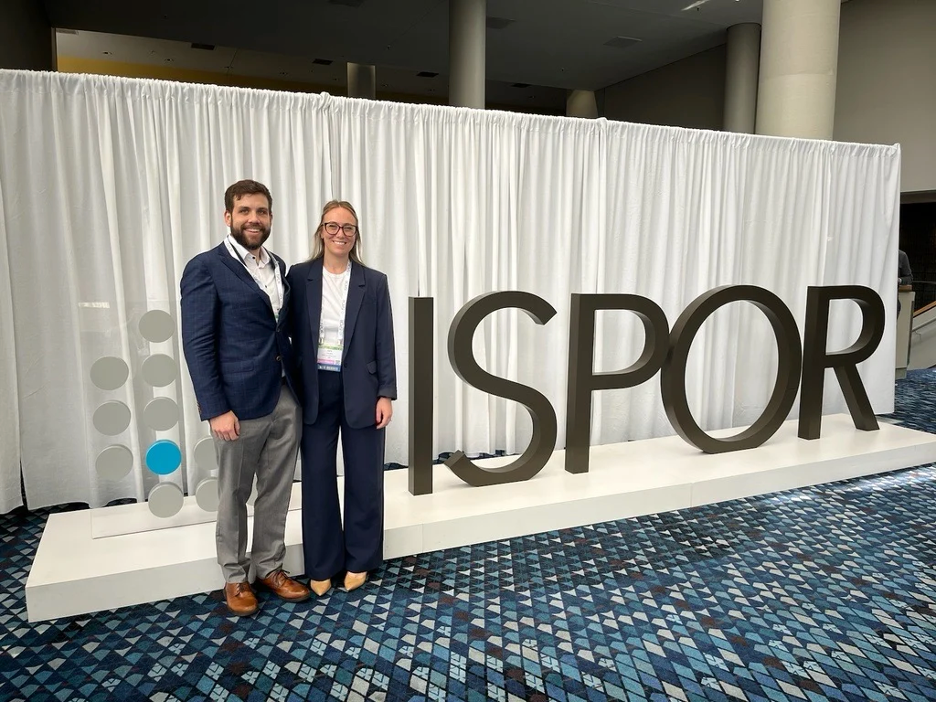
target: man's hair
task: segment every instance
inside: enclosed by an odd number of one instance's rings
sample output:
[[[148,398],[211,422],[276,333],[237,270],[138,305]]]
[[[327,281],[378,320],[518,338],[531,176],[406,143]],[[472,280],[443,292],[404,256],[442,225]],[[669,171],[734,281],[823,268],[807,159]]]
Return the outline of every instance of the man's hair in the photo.
[[[233,212],[235,201],[246,195],[257,194],[262,194],[267,198],[269,209],[272,213],[272,197],[268,188],[263,184],[253,180],[241,180],[229,186],[225,192],[225,212]]]

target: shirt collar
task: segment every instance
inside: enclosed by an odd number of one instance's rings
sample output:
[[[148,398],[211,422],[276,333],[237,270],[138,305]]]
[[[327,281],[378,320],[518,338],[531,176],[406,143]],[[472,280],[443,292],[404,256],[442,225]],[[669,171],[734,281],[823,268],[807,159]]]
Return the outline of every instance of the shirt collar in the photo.
[[[226,239],[230,246],[236,253],[242,262],[246,263],[248,256],[254,256],[257,261],[258,267],[262,267],[270,263],[271,257],[263,246],[260,247],[258,256],[249,251],[238,242],[229,234]]]

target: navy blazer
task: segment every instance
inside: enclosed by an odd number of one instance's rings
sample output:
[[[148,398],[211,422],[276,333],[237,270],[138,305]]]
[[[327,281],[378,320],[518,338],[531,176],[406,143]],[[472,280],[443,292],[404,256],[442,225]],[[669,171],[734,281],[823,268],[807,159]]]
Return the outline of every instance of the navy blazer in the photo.
[[[352,428],[363,428],[376,425],[376,402],[381,396],[396,400],[397,392],[393,327],[388,282],[385,274],[357,263],[352,263],[345,317],[345,333],[342,369],[345,419]],[[317,358],[322,300],[323,258],[292,265],[287,276],[293,295],[288,322],[293,342],[298,380],[293,384],[301,387],[304,423],[310,424],[316,422],[319,402]]]
[[[275,317],[269,297],[222,242],[219,246],[196,256],[187,265],[181,278],[181,325],[183,350],[193,383],[201,419],[206,420],[231,411],[241,420],[264,417],[274,410],[281,392],[283,371],[290,381],[293,373],[293,355],[285,324],[290,302],[290,293],[284,261],[270,253],[283,278],[284,292],[283,306],[279,319]]]

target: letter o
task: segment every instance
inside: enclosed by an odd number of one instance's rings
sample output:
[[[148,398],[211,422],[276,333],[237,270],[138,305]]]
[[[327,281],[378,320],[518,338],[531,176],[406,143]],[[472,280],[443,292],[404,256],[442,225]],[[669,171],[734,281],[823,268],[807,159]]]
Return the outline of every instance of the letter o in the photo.
[[[697,297],[679,316],[670,334],[670,346],[662,368],[661,381],[662,398],[668,419],[682,439],[707,453],[719,453],[750,449],[761,445],[775,433],[787,418],[797,394],[802,361],[799,331],[792,313],[778,296],[763,288],[750,285],[729,285],[713,289]],[[691,345],[700,328],[710,315],[724,305],[735,301],[746,301],[752,303],[764,313],[773,328],[778,348],[778,369],[776,382],[764,412],[751,426],[734,436],[718,439],[705,433],[691,415],[686,394],[685,374]]]

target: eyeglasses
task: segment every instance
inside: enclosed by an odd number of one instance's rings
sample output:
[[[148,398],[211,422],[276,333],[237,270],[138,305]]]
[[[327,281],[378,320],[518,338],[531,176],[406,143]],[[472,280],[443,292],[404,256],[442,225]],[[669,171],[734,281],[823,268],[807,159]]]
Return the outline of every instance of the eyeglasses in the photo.
[[[343,231],[344,234],[349,237],[353,237],[357,235],[358,229],[357,225],[353,224],[346,224],[342,225],[336,222],[327,222],[323,224],[324,229],[329,235],[334,236],[338,234],[339,230]]]

